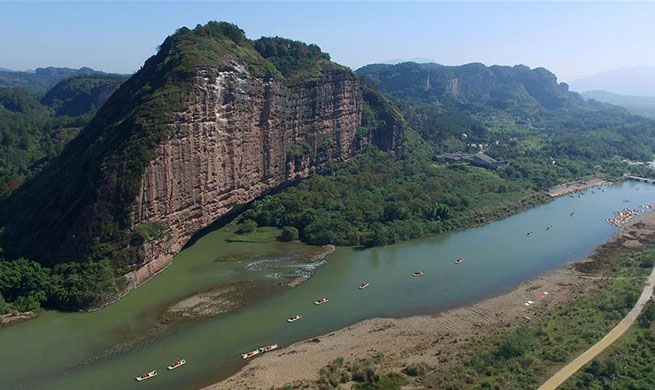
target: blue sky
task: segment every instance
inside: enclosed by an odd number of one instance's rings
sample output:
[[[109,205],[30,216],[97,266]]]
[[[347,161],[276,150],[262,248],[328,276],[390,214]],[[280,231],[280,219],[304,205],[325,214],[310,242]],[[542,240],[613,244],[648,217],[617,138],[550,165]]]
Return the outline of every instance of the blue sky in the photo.
[[[448,65],[476,62],[491,64],[525,64],[532,67],[543,66],[553,71],[564,81],[586,76],[610,69],[640,65],[655,65],[655,3],[559,2],[555,3],[397,2],[142,2],[82,2],[12,3],[0,2],[0,67],[15,69],[31,69],[45,66],[92,67],[100,70],[128,73],[136,71],[166,37],[182,26],[192,27],[210,20],[225,20],[238,24],[250,38],[275,35],[316,43],[332,55],[333,60],[354,68],[370,63],[399,58],[427,57]]]

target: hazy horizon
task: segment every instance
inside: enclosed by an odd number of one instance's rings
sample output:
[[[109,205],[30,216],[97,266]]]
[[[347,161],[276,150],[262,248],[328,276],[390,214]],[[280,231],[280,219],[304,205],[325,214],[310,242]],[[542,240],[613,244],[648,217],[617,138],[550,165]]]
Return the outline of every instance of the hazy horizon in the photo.
[[[649,21],[655,10],[654,3],[427,3],[367,2],[361,3],[285,2],[161,3],[157,2],[79,3],[58,2],[36,3],[0,3],[0,45],[3,49],[0,67],[21,70],[52,66],[77,68],[87,66],[108,72],[134,73],[165,38],[183,25],[189,27],[212,20],[222,20],[238,24],[251,39],[276,35],[317,44],[331,55],[333,60],[355,69],[367,64],[384,62],[394,59],[428,58],[445,65],[479,62],[489,65],[523,65],[548,68],[562,81],[568,82],[615,69],[655,65],[655,41],[649,38],[655,35],[655,26]]]

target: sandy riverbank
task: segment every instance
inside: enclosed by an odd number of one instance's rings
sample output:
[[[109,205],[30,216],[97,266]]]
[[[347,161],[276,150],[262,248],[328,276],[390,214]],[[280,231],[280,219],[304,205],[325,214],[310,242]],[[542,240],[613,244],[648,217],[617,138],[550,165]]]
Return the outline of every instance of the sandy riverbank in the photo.
[[[583,191],[593,187],[609,184],[610,182],[604,179],[598,178],[589,178],[591,179],[581,180],[565,183],[551,188],[547,191],[551,197],[557,197],[576,192]]]
[[[386,357],[386,370],[399,371],[409,363],[423,363],[429,365],[444,364],[457,354],[458,343],[485,333],[492,327],[500,327],[519,321],[530,321],[546,314],[549,307],[554,307],[580,292],[595,281],[584,274],[586,259],[576,263],[570,263],[550,273],[523,284],[511,292],[468,306],[451,310],[432,316],[416,316],[398,319],[378,318],[367,320],[328,334],[299,342],[273,353],[255,359],[240,371],[222,382],[206,387],[205,390],[240,389],[261,389],[280,388],[284,386],[300,387],[317,379],[319,370],[338,357],[350,360],[369,357],[382,352]],[[647,213],[632,219],[616,233],[614,240],[621,240],[624,245],[638,246],[639,240],[655,233],[655,213]],[[545,290],[549,293],[545,299],[540,298]],[[531,306],[524,306],[528,300],[535,301]]]

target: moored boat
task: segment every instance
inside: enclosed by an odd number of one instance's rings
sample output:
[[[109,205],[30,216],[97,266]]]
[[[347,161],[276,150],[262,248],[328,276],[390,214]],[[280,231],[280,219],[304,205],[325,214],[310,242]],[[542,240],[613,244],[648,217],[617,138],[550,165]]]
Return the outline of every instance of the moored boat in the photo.
[[[262,353],[269,352],[278,348],[278,344],[271,344],[273,345],[269,345],[259,348],[259,351]]]
[[[261,351],[258,349],[253,351],[245,353],[241,355],[242,359],[246,360],[254,356],[258,355]]]
[[[167,367],[169,371],[177,368],[187,363],[188,362],[184,359],[179,359],[177,360]]]
[[[287,322],[291,323],[299,320],[303,317],[301,315],[297,314],[287,319]]]
[[[328,298],[324,297],[322,298],[321,298],[315,301],[314,302],[315,305],[320,305],[325,303],[328,302]]]
[[[138,381],[141,381],[152,378],[153,377],[157,375],[157,371],[156,370],[152,370],[154,371],[146,372],[136,377],[137,382]]]
[[[425,274],[424,273],[423,271],[416,271],[411,274],[415,277],[421,276]]]
[[[369,283],[367,282],[363,282],[365,283],[360,284],[359,289],[363,289],[369,286]]]

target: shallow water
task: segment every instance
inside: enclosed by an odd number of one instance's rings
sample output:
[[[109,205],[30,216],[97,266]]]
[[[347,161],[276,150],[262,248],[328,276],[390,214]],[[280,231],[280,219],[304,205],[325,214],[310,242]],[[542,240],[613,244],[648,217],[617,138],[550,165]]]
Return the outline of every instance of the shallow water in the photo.
[[[276,341],[282,346],[372,317],[397,316],[448,309],[509,291],[520,283],[587,255],[598,245],[608,240],[616,229],[604,222],[616,210],[655,202],[655,186],[636,182],[626,182],[577,197],[566,196],[501,221],[455,233],[445,234],[367,250],[339,248],[308,282],[234,313],[208,320],[160,329],[156,327],[159,310],[165,303],[219,283],[270,277],[271,273],[287,273],[286,266],[245,269],[250,263],[308,250],[304,245],[275,243],[261,244],[227,243],[224,229],[209,233],[177,256],[172,266],[119,302],[102,311],[93,313],[68,313],[46,312],[39,318],[0,331],[0,363],[3,368],[1,388],[16,389],[193,389],[225,376],[242,365],[239,354]],[[157,369],[159,376],[138,384],[133,378],[142,371]],[[164,368],[177,357],[184,357],[189,363],[173,372]],[[228,253],[239,254],[241,261],[217,262],[217,258]],[[285,319],[296,313],[304,315],[302,320],[289,325]],[[329,303],[316,307],[312,302],[323,295],[329,298]],[[414,270],[426,271],[423,277],[411,277]],[[364,280],[371,284],[361,291],[356,287]],[[466,260],[455,266],[454,261],[460,255]],[[122,347],[114,347],[128,340],[132,342]],[[533,237],[525,237],[527,231],[534,231]],[[545,225],[553,225],[552,230],[546,232]]]

